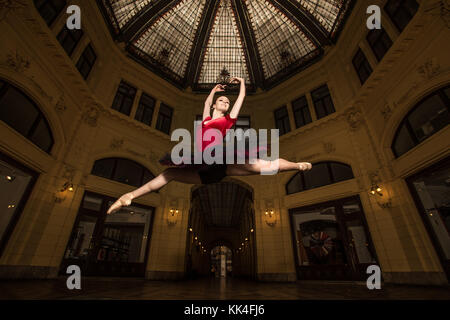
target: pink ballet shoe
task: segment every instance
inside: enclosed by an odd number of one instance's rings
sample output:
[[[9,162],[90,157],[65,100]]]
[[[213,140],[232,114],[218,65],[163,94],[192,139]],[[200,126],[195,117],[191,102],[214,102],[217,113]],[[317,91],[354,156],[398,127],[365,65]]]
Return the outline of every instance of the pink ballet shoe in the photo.
[[[131,205],[132,201],[133,198],[131,194],[127,193],[120,197],[117,201],[113,203],[109,209],[108,208],[107,214],[110,214],[118,210],[122,207]]]
[[[299,170],[304,171],[311,170],[312,166],[312,164],[308,162],[300,162],[296,164],[300,165],[299,166]]]

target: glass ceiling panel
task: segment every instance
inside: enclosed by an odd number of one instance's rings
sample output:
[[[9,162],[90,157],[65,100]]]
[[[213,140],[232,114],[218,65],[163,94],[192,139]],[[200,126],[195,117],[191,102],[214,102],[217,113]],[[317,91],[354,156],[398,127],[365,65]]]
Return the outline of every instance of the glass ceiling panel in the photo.
[[[245,0],[254,32],[262,63],[265,77],[269,78],[285,68],[311,53],[316,49],[315,45],[307,37],[293,22],[267,1],[259,0]]]
[[[304,8],[312,14],[330,34],[335,28],[335,23],[340,13],[341,9],[345,7],[345,3],[350,1],[338,0],[296,0]]]
[[[224,68],[230,73],[230,76],[241,77],[245,79],[246,83],[250,81],[247,67],[243,45],[240,37],[236,22],[236,18],[231,5],[230,0],[221,0],[219,6],[208,42],[198,82],[203,84],[219,82],[218,78]]]
[[[102,0],[109,13],[111,17],[110,17],[112,21],[116,20],[118,24],[119,30],[133,17],[141,10],[149,4],[151,3],[153,5],[157,0],[141,0],[137,1],[133,0]],[[111,8],[112,10],[112,14],[115,16],[111,16]]]
[[[135,41],[134,46],[151,57],[160,65],[166,67],[179,76],[183,78],[185,74],[190,52],[192,47],[201,16],[204,9],[206,0],[184,0],[169,11],[148,29]]]

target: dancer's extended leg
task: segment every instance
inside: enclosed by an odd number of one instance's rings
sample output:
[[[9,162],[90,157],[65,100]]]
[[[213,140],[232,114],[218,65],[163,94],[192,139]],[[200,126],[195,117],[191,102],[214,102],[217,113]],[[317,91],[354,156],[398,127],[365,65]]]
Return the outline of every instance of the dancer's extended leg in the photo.
[[[301,170],[303,171],[310,170],[312,167],[311,163],[307,162],[291,162],[280,158],[280,159],[272,161],[257,159],[256,163],[252,164],[248,163],[244,164],[231,164],[227,165],[227,172],[226,172],[228,176],[240,176],[260,174],[264,170],[275,173],[280,172],[295,170]]]
[[[163,172],[153,179],[139,188],[131,192],[127,193],[122,196],[108,209],[107,214],[117,211],[120,207],[125,206],[129,206],[134,198],[136,198],[150,192],[155,191],[161,188],[171,181],[175,181],[190,184],[201,184],[200,177],[196,169],[188,168],[178,168],[169,168],[163,171]]]

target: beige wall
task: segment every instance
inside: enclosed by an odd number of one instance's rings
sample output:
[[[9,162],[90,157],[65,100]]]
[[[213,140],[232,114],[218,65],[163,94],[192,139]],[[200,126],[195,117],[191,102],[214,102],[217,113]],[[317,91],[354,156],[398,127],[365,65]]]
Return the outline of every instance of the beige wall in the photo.
[[[297,161],[340,161],[352,166],[356,179],[287,196],[284,185],[294,173],[238,178],[254,188],[255,232],[257,255],[257,271],[262,279],[274,276],[288,281],[296,278],[288,209],[355,195],[360,197],[385,280],[395,282],[446,283],[442,267],[403,178],[447,156],[449,152],[450,130],[446,128],[396,160],[390,148],[396,128],[409,110],[424,96],[450,81],[450,62],[446,54],[450,51],[450,30],[441,16],[438,1],[423,1],[418,13],[400,35],[384,15],[382,23],[395,44],[378,65],[366,41],[365,8],[363,1],[358,1],[335,47],[326,48],[326,55],[321,61],[269,91],[247,97],[241,114],[250,115],[253,128],[274,128],[273,110],[287,103],[291,118],[291,127],[295,128],[290,102],[305,94],[311,103],[310,92],[324,83],[328,84],[337,112],[317,121],[311,104],[313,122],[280,137],[280,153],[282,157]],[[3,8],[0,24],[0,76],[23,90],[37,103],[49,121],[56,143],[49,156],[4,124],[0,122],[0,151],[40,173],[39,178],[0,260],[0,270],[23,270],[23,277],[33,267],[42,267],[39,276],[51,277],[56,275],[85,189],[115,197],[131,190],[127,186],[89,175],[94,160],[110,156],[127,158],[137,161],[158,175],[163,169],[156,160],[171,148],[170,137],[155,129],[158,106],[162,101],[174,108],[173,128],[185,127],[190,130],[196,114],[201,114],[205,96],[181,91],[126,57],[120,44],[114,43],[94,1],[71,1],[82,5],[84,37],[71,57],[67,56],[55,38],[64,23],[64,14],[49,29],[31,4],[11,10]],[[175,278],[183,275],[184,268],[191,186],[172,182],[158,193],[144,196],[136,201],[156,208],[147,271],[147,278]],[[144,91],[158,100],[151,128],[110,109],[117,87],[122,79],[138,88],[138,97]],[[86,82],[82,78],[74,66],[87,43],[92,44],[97,54],[97,61]],[[362,48],[375,71],[362,87],[352,65],[352,59],[358,47]],[[382,209],[368,193],[374,174],[391,196],[392,208]],[[54,202],[54,194],[68,179],[74,183],[76,189],[61,203]],[[273,205],[277,219],[276,226],[270,227],[264,221],[264,212],[268,205]],[[176,224],[171,227],[167,222],[168,211],[175,201],[181,213]],[[131,115],[137,107],[137,98]]]

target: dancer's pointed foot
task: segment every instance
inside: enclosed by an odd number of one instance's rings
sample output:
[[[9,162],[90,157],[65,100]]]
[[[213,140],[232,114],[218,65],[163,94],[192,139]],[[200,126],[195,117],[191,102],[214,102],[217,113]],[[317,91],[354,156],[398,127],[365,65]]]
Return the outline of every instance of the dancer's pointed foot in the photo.
[[[299,167],[299,170],[304,171],[311,170],[312,168],[312,164],[308,162],[300,162],[298,163],[297,163]]]
[[[133,197],[131,193],[127,193],[127,194],[122,195],[117,201],[113,203],[109,209],[108,208],[107,214],[110,214],[120,209],[121,207],[130,205],[133,199]]]

